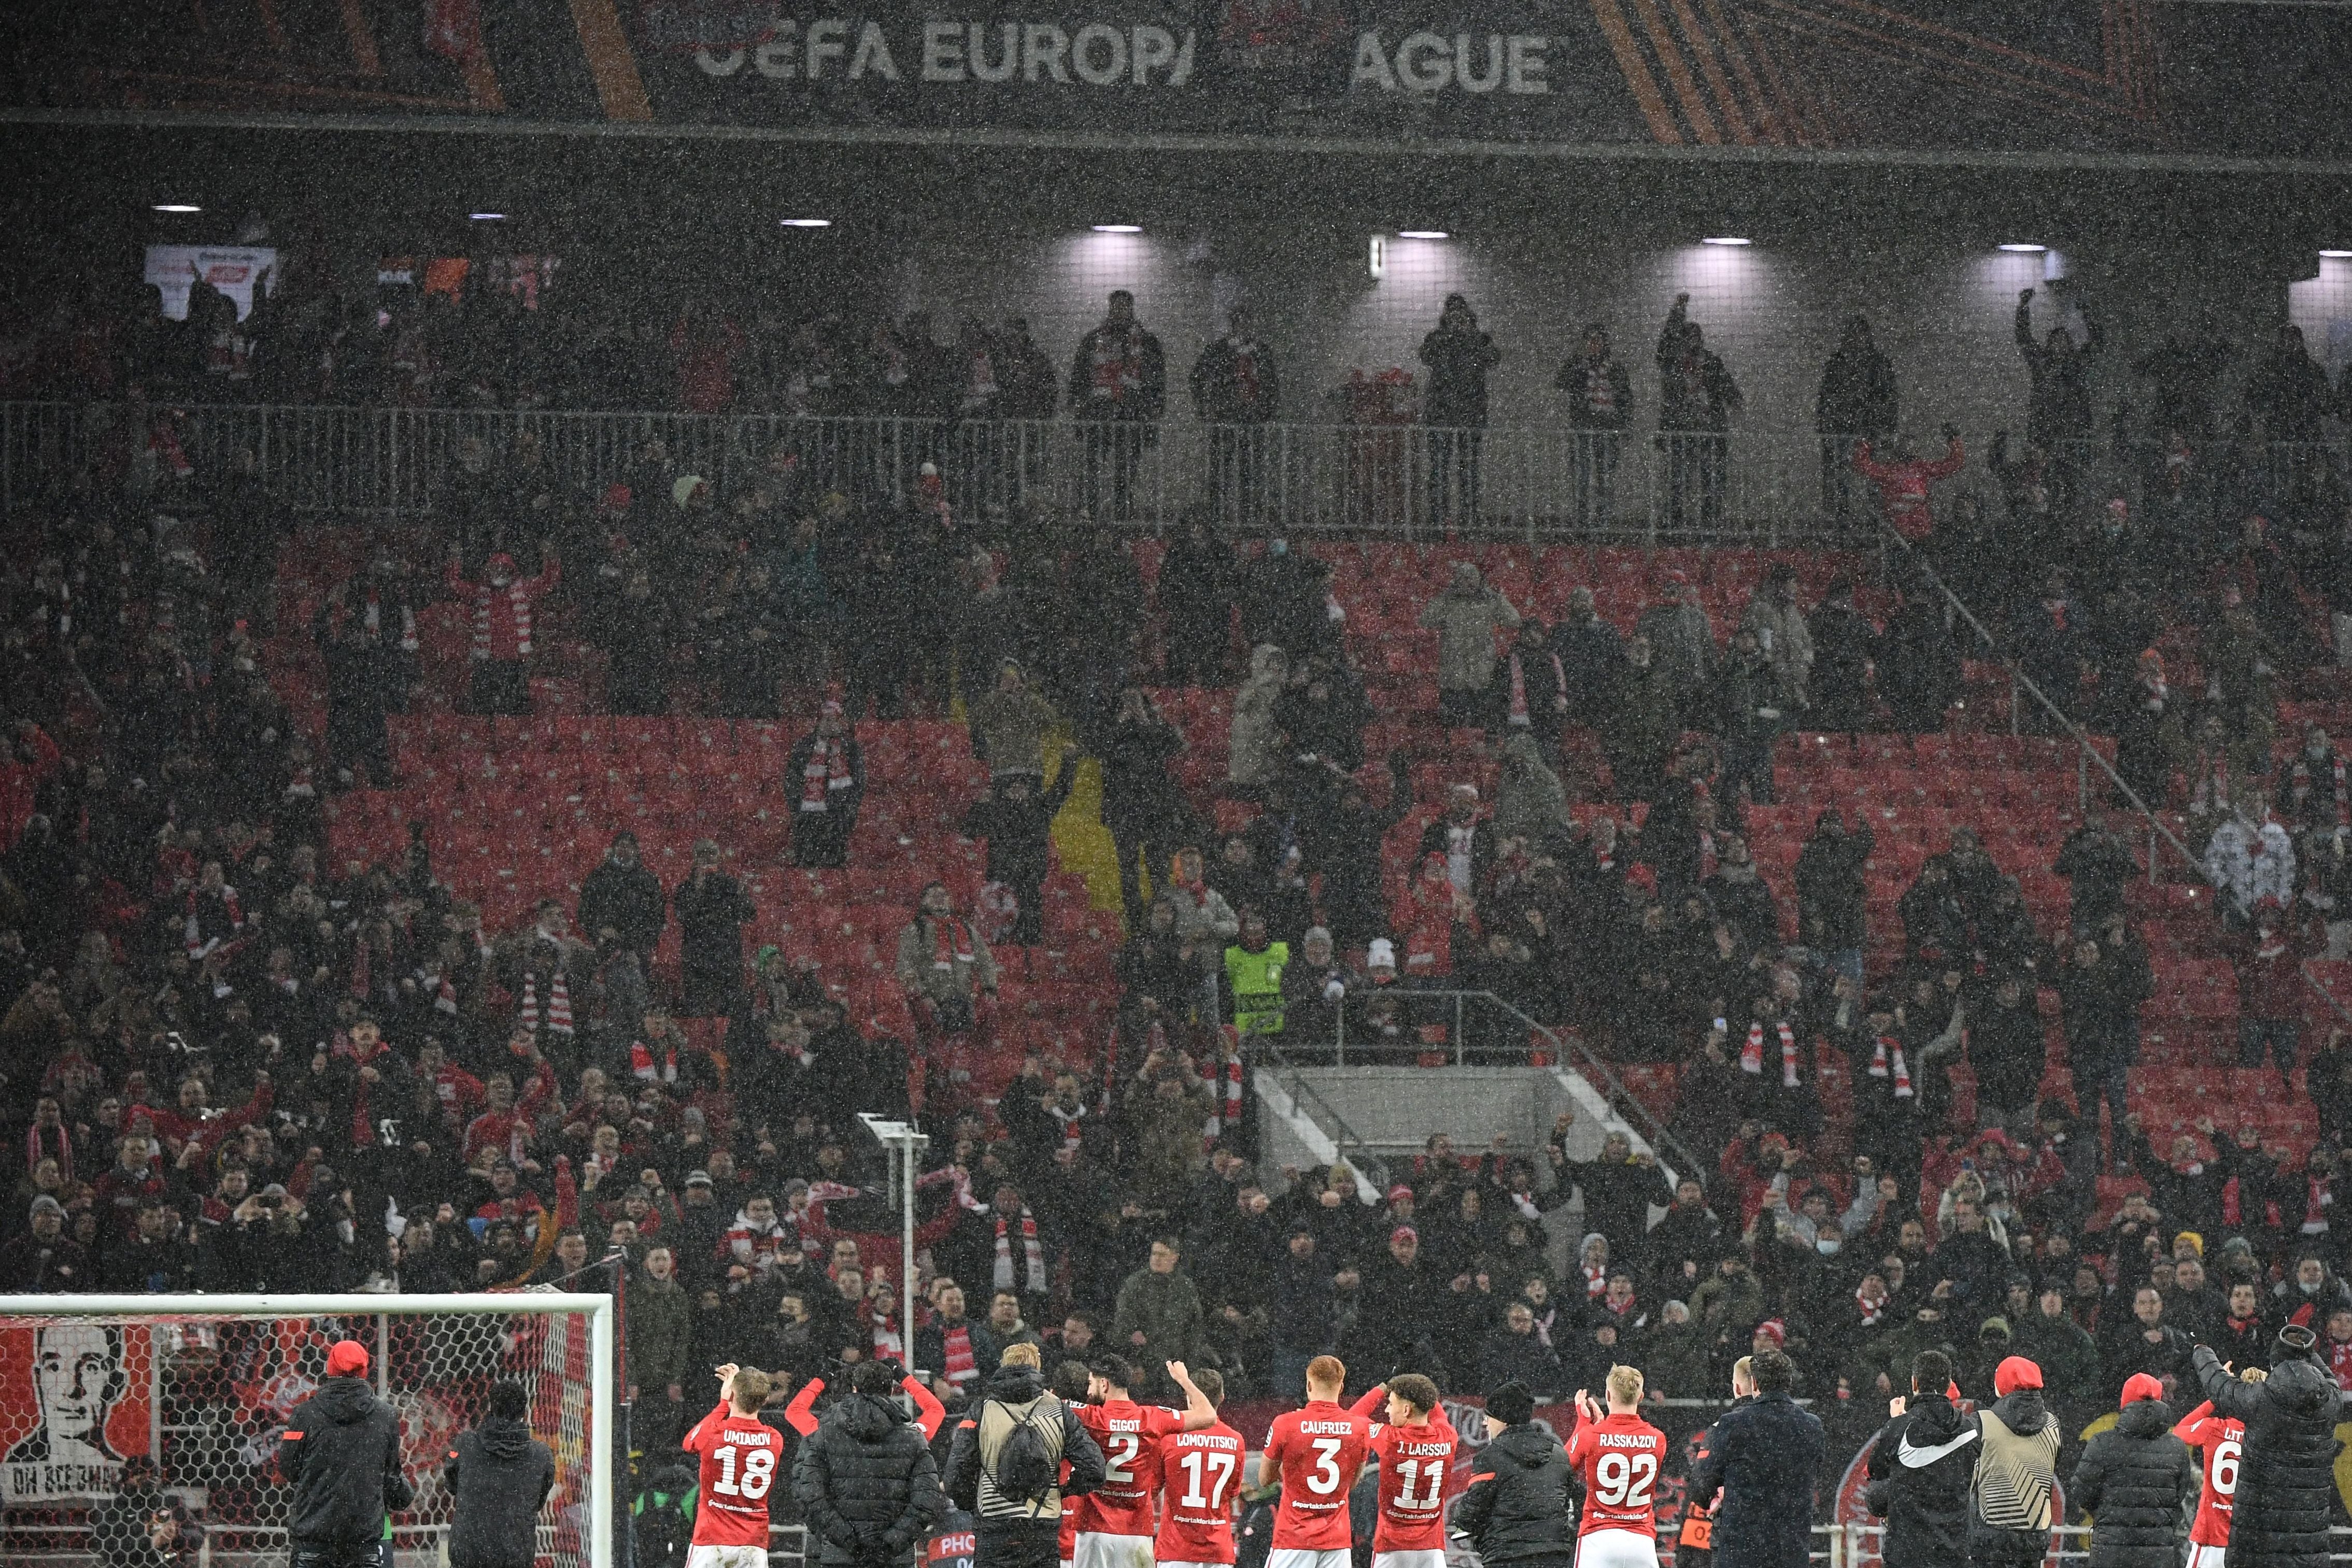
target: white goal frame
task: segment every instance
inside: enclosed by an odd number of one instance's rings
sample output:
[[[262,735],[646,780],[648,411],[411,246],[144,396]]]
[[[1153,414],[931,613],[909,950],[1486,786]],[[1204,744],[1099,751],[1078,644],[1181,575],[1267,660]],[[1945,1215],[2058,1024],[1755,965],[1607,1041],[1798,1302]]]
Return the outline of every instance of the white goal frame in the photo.
[[[590,1321],[589,1517],[586,1568],[614,1568],[616,1312],[614,1299],[609,1294],[529,1291],[457,1294],[344,1293],[341,1294],[268,1294],[0,1295],[0,1318],[179,1318],[200,1320],[208,1315],[250,1318],[491,1316],[582,1314]]]

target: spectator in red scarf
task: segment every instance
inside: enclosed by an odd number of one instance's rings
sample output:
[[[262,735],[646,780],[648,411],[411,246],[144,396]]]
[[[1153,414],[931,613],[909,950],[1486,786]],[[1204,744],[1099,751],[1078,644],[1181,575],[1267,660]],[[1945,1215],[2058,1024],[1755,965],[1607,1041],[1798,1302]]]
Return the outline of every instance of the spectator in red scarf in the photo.
[[[1106,517],[1128,517],[1133,475],[1143,450],[1156,439],[1156,425],[1164,414],[1166,371],[1160,340],[1136,321],[1134,294],[1120,288],[1109,293],[1106,320],[1081,339],[1072,361],[1067,387],[1071,413],[1084,427],[1085,476],[1082,506],[1092,511],[1100,506],[1103,469],[1108,468],[1110,504]]]
[[[916,918],[900,933],[894,974],[913,1011],[919,1046],[927,1054],[942,1047],[948,1035],[968,1035],[974,1049],[984,1051],[993,1040],[998,970],[993,956],[973,924],[956,915],[945,885],[935,881],[922,889]]]
[[[784,785],[793,800],[793,846],[794,862],[803,867],[840,867],[845,865],[848,842],[867,783],[862,748],[848,726],[841,703],[829,699],[824,703],[814,729],[796,744],[786,763]]]
[[[533,622],[538,602],[554,589],[560,578],[560,564],[551,547],[541,542],[540,574],[530,578],[520,578],[514,557],[502,550],[489,555],[479,583],[466,579],[460,548],[453,543],[445,578],[450,592],[471,606],[473,673],[467,711],[481,714],[526,714],[532,708],[528,679],[533,650]]]
[[[1907,435],[1898,434],[1885,458],[1874,457],[1870,439],[1856,442],[1851,461],[1854,469],[1877,487],[1883,518],[1905,538],[1916,544],[1927,541],[1935,530],[1929,498],[1929,484],[1957,475],[1965,465],[1964,449],[1957,427],[1947,423],[1940,431],[1948,449],[1944,457],[1931,460],[1918,455]]]

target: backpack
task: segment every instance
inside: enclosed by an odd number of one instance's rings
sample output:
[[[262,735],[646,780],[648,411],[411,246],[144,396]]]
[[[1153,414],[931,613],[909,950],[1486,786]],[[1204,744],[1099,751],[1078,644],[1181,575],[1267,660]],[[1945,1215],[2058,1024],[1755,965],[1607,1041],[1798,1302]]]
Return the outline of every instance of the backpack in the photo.
[[[1024,1413],[995,1400],[1013,1423],[997,1452],[995,1467],[989,1477],[996,1491],[1005,1501],[1034,1510],[1044,1503],[1058,1484],[1062,1446],[1061,1403],[1049,1396],[1032,1401]]]

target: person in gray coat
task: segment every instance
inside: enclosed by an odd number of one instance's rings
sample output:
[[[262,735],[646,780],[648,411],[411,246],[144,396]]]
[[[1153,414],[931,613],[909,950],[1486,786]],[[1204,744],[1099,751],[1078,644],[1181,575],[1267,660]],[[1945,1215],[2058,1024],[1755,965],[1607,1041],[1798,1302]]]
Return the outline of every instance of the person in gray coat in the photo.
[[[503,1381],[490,1389],[484,1418],[471,1430],[462,1435],[445,1460],[444,1478],[454,1502],[448,1545],[449,1568],[531,1568],[538,1555],[536,1521],[552,1489],[555,1472],[551,1448],[532,1437],[527,1421],[528,1399],[520,1385]]]

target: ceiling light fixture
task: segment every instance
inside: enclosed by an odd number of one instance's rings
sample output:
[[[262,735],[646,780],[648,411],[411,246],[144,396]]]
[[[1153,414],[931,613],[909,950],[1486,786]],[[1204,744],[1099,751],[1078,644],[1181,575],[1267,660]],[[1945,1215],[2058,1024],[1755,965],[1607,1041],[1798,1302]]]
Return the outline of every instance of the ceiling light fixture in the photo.
[[[1702,243],[1708,246],[1720,246],[1743,247],[1752,245],[1752,240],[1747,237],[1736,236],[1712,236],[1703,238]]]
[[[2004,252],[2037,254],[2045,253],[2048,247],[2042,244],[2027,242],[2006,242],[1999,245],[1997,248]]]
[[[481,211],[470,213],[469,217],[473,222],[488,222],[504,221],[508,214],[499,212]]]
[[[1399,237],[1418,240],[1444,241],[1451,238],[1448,231],[1430,229],[1415,230],[1399,231]]]
[[[2323,249],[2318,252],[2320,257],[2332,259],[2344,259],[2352,258],[2352,249]]]
[[[1129,224],[1098,224],[1092,226],[1094,232],[1105,234],[1131,235],[1143,233],[1141,225]]]
[[[779,220],[780,225],[791,228],[817,229],[830,227],[833,220],[821,217],[788,217]]]
[[[201,213],[203,208],[196,204],[182,203],[164,203],[153,204],[152,210],[159,213],[175,214],[190,214]]]

